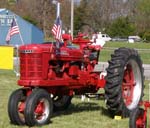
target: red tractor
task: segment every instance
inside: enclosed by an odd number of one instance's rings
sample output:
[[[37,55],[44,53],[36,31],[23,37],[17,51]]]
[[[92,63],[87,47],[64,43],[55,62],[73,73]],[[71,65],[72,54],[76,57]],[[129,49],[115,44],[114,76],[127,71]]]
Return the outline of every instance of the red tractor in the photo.
[[[101,48],[100,46],[94,46],[90,40],[84,39],[82,34],[80,34],[69,43],[70,39],[68,35],[63,35],[64,43],[55,43],[33,44],[20,46],[19,50],[20,56],[20,78],[17,84],[23,87],[17,90],[12,93],[9,99],[8,106],[8,112],[10,120],[12,124],[33,126],[36,125],[43,125],[49,123],[53,111],[58,111],[62,110],[67,109],[71,102],[73,95],[79,94],[83,94],[96,93],[101,88],[105,88],[105,94],[106,104],[109,110],[112,115],[120,115],[124,117],[129,116],[129,111],[137,107],[143,95],[143,71],[141,59],[136,50],[127,48],[120,48],[115,50],[111,57],[107,70],[107,74],[104,78],[103,71],[95,71],[94,69],[98,61],[99,55]]]

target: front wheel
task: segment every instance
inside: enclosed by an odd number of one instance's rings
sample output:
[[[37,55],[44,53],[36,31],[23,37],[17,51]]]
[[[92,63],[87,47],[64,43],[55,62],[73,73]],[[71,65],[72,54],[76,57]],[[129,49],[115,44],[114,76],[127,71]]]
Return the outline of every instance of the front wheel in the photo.
[[[11,123],[17,125],[24,125],[25,123],[24,113],[24,109],[26,97],[26,90],[24,89],[18,89],[14,91],[10,96],[8,103],[8,113]]]
[[[28,126],[41,125],[48,124],[50,120],[50,118],[52,114],[53,107],[52,100],[49,93],[43,89],[35,89],[27,99],[26,104],[25,113],[25,117],[26,123]]]
[[[124,117],[128,117],[129,116],[129,112],[137,107],[143,95],[143,90],[144,86],[143,81],[144,81],[143,72],[142,62],[136,50],[127,48],[120,48],[116,50],[115,50],[113,55],[111,55],[111,60],[109,61],[109,65],[107,69],[107,75],[105,79],[106,79],[105,94],[106,102],[108,109],[113,116],[116,115],[120,115]]]

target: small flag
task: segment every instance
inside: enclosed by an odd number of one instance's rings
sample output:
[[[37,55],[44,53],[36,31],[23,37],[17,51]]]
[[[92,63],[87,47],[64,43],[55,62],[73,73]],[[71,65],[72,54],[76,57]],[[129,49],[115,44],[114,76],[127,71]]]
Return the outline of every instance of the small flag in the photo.
[[[62,32],[60,20],[59,16],[58,16],[55,23],[54,24],[52,30],[52,32],[55,38],[58,42],[61,42],[62,40]]]
[[[9,45],[9,42],[12,36],[19,33],[19,28],[14,18],[13,18],[10,28],[8,31],[6,38],[6,41]]]

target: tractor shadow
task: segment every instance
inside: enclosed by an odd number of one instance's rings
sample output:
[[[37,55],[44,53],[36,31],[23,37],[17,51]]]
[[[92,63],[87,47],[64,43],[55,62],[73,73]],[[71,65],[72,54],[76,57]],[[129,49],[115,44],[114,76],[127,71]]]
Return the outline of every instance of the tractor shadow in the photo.
[[[88,112],[95,111],[99,112],[98,113],[97,112],[98,116],[105,115],[103,116],[107,116],[111,118],[112,118],[110,114],[106,108],[106,107],[107,106],[103,105],[100,104],[96,102],[102,100],[103,100],[105,99],[100,99],[98,100],[86,102],[81,101],[77,103],[72,103],[67,110],[56,112],[53,113],[53,118],[61,115],[69,115],[75,113]]]

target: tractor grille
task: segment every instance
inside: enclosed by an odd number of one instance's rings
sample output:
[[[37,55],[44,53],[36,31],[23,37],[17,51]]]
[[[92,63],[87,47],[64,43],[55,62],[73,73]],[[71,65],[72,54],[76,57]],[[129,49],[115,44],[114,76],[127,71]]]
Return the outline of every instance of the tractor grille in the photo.
[[[42,77],[42,54],[38,53],[33,53],[35,54],[31,53],[21,53],[20,56],[20,67],[21,79],[27,79],[25,80],[33,79],[31,80],[36,79],[41,79]]]

